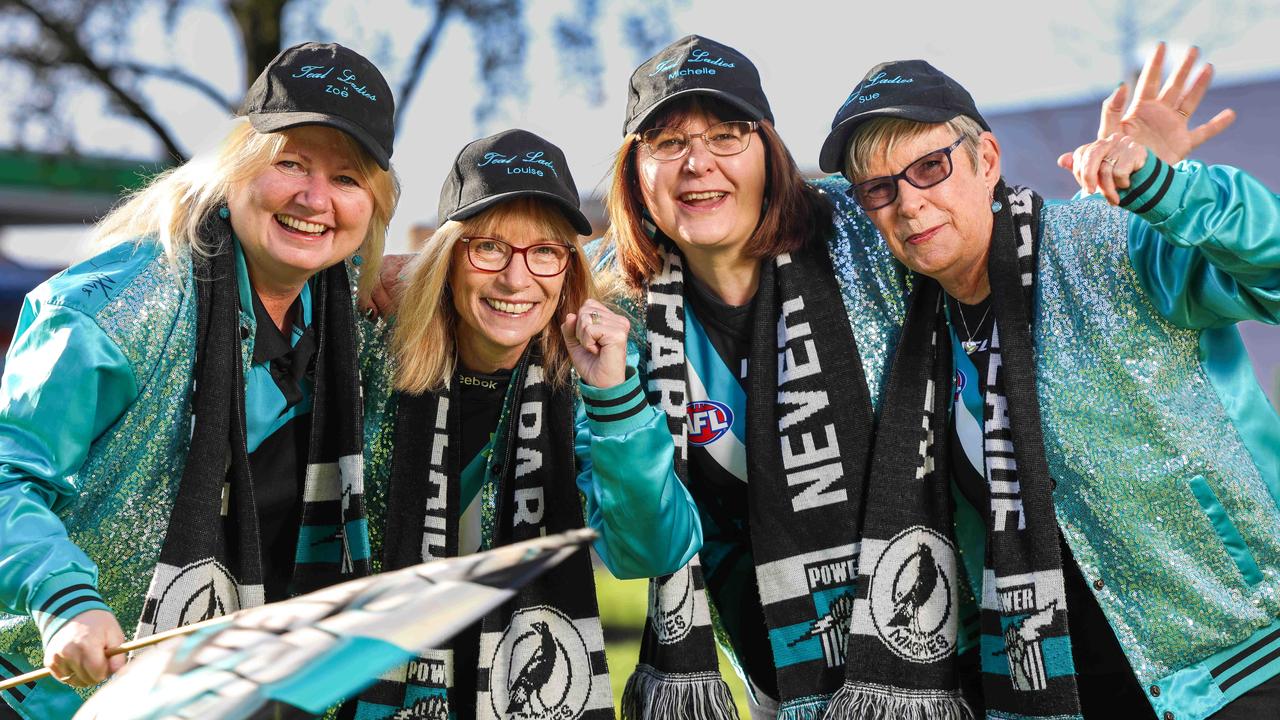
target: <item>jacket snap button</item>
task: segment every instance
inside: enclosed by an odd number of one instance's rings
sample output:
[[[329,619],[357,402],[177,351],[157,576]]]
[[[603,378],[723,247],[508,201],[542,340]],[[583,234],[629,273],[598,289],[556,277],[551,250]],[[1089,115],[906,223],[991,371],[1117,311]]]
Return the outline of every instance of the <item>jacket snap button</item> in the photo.
[[[1167,710],[1163,715],[1163,720],[1175,720],[1175,716],[1173,712]]]
[[[1154,697],[1160,697],[1160,688],[1153,684],[1150,688],[1150,694]]]
[[[1093,586],[1095,590],[1102,590],[1104,587],[1104,581],[1100,578],[1093,581]]]

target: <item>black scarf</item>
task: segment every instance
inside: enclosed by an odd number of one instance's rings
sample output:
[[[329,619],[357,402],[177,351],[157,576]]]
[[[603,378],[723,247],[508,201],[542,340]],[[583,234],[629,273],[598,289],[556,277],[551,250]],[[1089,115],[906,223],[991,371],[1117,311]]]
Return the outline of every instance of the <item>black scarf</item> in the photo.
[[[192,434],[188,454],[156,570],[151,581],[136,635],[147,635],[262,604],[264,595],[260,540],[246,440],[245,397],[238,286],[230,222],[212,213],[204,222],[202,235],[217,251],[210,257],[195,260],[194,284],[197,295],[197,333]],[[344,264],[319,272],[314,284],[316,343],[315,386],[302,518],[291,590],[298,594],[369,573],[368,533],[364,525],[362,425],[351,291]]]
[[[858,520],[873,428],[872,407],[858,352],[828,254],[816,246],[763,261],[752,323],[748,407],[747,435],[748,509],[756,576],[776,667],[782,718],[816,718],[844,677],[845,647],[857,557]],[[737,716],[716,666],[709,609],[697,558],[677,574],[653,580],[640,664],[623,694],[623,718],[720,718]],[[676,472],[687,483],[686,387],[682,257],[662,239],[663,270],[649,282],[646,311],[648,392],[650,401],[665,412],[676,447]]]
[[[946,431],[953,369],[941,287],[931,279],[918,277],[884,397],[884,407],[875,447],[859,570],[859,594],[848,648],[863,661],[849,666],[847,681],[828,709],[827,718],[969,718],[973,714],[959,693],[956,653],[964,581],[954,544]],[[980,648],[985,708],[1000,717],[1072,717],[1080,715],[1070,648],[1061,555],[1040,419],[1031,333],[1032,294],[1041,199],[1029,190],[1009,189],[1001,182],[994,197],[1007,199],[995,213],[988,266],[995,319],[984,406],[984,458],[993,507],[987,518],[984,578],[970,580],[983,591]]]
[[[456,667],[457,643],[430,652],[386,676],[359,697],[362,707],[401,708],[396,718],[446,719],[451,709],[460,717],[593,720],[615,717],[589,555],[580,551],[520,591],[514,600],[482,619],[478,668]],[[582,506],[575,480],[574,445],[574,397],[571,388],[553,388],[545,377],[535,343],[531,343],[511,377],[480,496],[485,534],[494,547],[584,526]],[[461,508],[460,489],[464,458],[460,458],[459,383],[454,379],[443,392],[421,395],[395,394],[396,423],[383,558],[385,571],[458,554]],[[496,488],[488,480],[500,478]]]

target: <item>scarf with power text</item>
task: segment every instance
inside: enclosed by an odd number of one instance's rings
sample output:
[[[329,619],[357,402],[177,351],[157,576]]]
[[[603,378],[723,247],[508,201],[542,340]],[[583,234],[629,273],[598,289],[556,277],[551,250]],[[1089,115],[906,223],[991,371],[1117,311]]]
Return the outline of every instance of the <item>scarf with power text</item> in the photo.
[[[871,401],[851,328],[827,252],[819,245],[763,261],[751,327],[747,408],[748,517],[757,585],[767,624],[781,702],[780,719],[799,720],[817,717],[844,677],[845,647],[858,551],[857,528],[873,429]],[[737,717],[716,665],[710,607],[698,558],[677,573],[651,581],[650,604],[639,664],[624,693],[622,711],[625,719]],[[665,413],[676,447],[676,473],[688,483],[688,443],[683,258],[658,234],[664,268],[648,284],[645,313],[648,337],[647,390],[650,401]]]
[[[246,442],[245,395],[238,284],[230,222],[212,213],[203,225],[203,236],[217,251],[209,258],[196,260],[194,285],[197,296],[197,347],[190,447],[156,568],[150,583],[136,635],[141,637],[264,603],[264,587],[258,521]],[[369,573],[369,544],[363,504],[362,415],[351,290],[344,263],[320,272],[313,280],[313,327],[316,333],[315,386],[301,521],[290,591],[302,593]]]
[[[589,554],[580,551],[520,591],[512,601],[484,618],[480,626],[478,667],[462,667],[454,660],[464,649],[453,644],[430,652],[384,676],[347,707],[347,718],[389,717],[419,720],[447,720],[449,716],[522,720],[601,720],[615,717]],[[573,390],[551,387],[533,342],[512,374],[494,437],[480,497],[485,547],[494,547],[584,526],[583,510],[575,479]],[[458,554],[461,514],[461,475],[465,459],[460,457],[459,383],[454,378],[442,392],[420,395],[396,394],[397,413],[383,559],[388,571]]]
[[[914,718],[969,719],[973,713],[959,692],[956,655],[962,578],[954,541],[946,428],[953,369],[941,287],[934,280],[918,277],[890,376],[872,462],[872,483],[868,492],[859,571],[859,587],[848,649],[857,659],[825,716],[834,720]],[[983,412],[985,470],[992,507],[987,519],[983,578],[970,578],[970,586],[981,588],[980,651],[986,716],[997,718],[1068,718],[1080,716],[1069,637],[1061,555],[1040,419],[1030,324],[1041,199],[1031,191],[998,184],[994,197],[1006,200],[995,214],[989,257],[989,274],[995,318]]]

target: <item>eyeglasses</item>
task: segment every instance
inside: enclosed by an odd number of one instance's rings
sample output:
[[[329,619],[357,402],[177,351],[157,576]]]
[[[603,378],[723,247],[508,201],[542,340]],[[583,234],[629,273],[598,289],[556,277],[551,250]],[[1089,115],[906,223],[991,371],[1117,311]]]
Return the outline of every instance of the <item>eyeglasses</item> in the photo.
[[[701,138],[709,152],[718,156],[730,156],[742,153],[749,147],[751,137],[759,124],[754,121],[727,121],[709,127],[702,133],[690,134],[678,128],[672,127],[659,127],[648,130],[640,135],[640,139],[650,156],[659,161],[677,160],[688,154],[692,138]]]
[[[536,244],[521,248],[495,238],[483,237],[464,237],[460,241],[466,245],[468,258],[473,267],[484,272],[500,272],[506,268],[515,254],[521,254],[530,273],[540,277],[549,277],[558,275],[566,269],[570,255],[577,250],[571,246],[557,243],[548,243]]]
[[[964,141],[963,135],[948,147],[930,152],[909,164],[901,173],[873,178],[853,185],[846,192],[856,200],[865,211],[877,210],[894,202],[898,196],[898,180],[904,180],[918,189],[925,189],[936,185],[944,181],[952,174],[953,168],[950,153]]]

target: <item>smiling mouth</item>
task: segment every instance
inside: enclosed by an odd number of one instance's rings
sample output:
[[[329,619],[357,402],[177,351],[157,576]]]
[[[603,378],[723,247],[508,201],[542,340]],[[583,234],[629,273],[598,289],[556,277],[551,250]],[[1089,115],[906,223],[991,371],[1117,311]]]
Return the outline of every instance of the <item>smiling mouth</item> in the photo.
[[[493,309],[506,314],[515,315],[520,315],[525,313],[532,309],[535,303],[531,302],[512,302],[504,301],[492,298],[484,298],[484,301]]]
[[[324,224],[308,222],[285,214],[276,214],[274,217],[278,223],[291,230],[299,233],[316,236],[321,235],[330,228]]]
[[[702,191],[700,192],[689,192],[680,194],[678,197],[681,203],[695,206],[715,203],[729,194],[722,191]]]
[[[939,225],[909,236],[905,240],[907,244],[914,245],[922,244],[932,238],[942,226]]]

